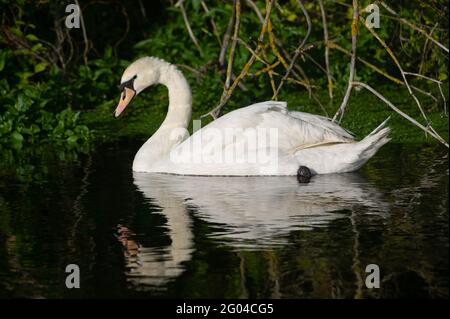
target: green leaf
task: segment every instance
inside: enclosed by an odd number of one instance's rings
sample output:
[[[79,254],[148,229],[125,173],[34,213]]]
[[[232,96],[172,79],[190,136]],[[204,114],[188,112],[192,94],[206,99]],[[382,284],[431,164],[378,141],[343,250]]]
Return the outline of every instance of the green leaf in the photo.
[[[34,135],[35,134],[39,133],[40,131],[39,125],[38,127],[36,124],[32,124],[30,127],[30,133]]]
[[[39,40],[36,35],[32,34],[27,34],[26,37],[27,40],[32,41],[37,41]]]
[[[73,135],[67,138],[68,145],[69,144],[76,144],[76,143],[78,139],[78,137],[74,135]]]
[[[18,149],[22,148],[23,140],[24,140],[23,135],[16,131],[12,133],[11,138],[11,143],[14,148]]]
[[[202,0],[193,0],[192,2],[194,10],[197,12],[198,12],[200,7],[201,1]]]
[[[151,39],[148,39],[141,41],[137,43],[133,46],[135,49],[139,49],[144,48],[151,44],[153,41],[153,39],[149,38]]]
[[[105,50],[104,55],[105,58],[111,58],[112,56],[112,47],[108,46]]]
[[[99,69],[94,72],[94,76],[93,80],[96,81],[101,75],[110,73],[110,70],[108,69]]]
[[[6,51],[2,51],[0,54],[0,71],[2,71],[4,69],[6,57],[7,52]]]
[[[43,47],[44,46],[40,43],[38,43],[34,45],[31,49],[32,52],[36,52],[42,49]]]
[[[29,86],[24,89],[23,93],[28,97],[35,100],[39,98],[40,93],[36,86]]]
[[[21,93],[20,93],[17,98],[17,100],[14,106],[20,112],[24,112],[28,110],[32,103],[32,100],[28,97]]]
[[[21,30],[19,28],[15,27],[11,27],[9,30],[15,35],[21,37],[23,34]],[[19,23],[17,23],[21,21],[16,21],[16,24],[20,24]]]
[[[34,68],[34,73],[38,73],[44,71],[48,65],[46,62],[43,62],[36,64]]]

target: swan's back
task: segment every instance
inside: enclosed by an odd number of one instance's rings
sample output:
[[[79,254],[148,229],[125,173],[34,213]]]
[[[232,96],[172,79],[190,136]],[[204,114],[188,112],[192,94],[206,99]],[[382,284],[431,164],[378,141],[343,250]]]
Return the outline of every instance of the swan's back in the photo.
[[[286,102],[266,101],[233,111],[223,116],[197,131],[189,138],[173,149],[170,155],[170,160],[163,163],[162,170],[179,174],[194,175],[295,175],[300,164],[297,154],[300,150],[328,145],[355,143],[354,138],[352,134],[327,118],[302,112],[293,112],[287,110]]]
[[[179,149],[188,148],[190,143],[198,143],[204,145],[208,145],[211,140],[211,135],[220,132],[224,136],[232,133],[233,138],[216,145],[215,151],[223,150],[230,146],[230,142],[234,144],[246,141],[245,136],[256,131],[270,133],[276,131],[278,136],[278,143],[277,148],[282,151],[288,153],[295,152],[297,149],[315,145],[334,143],[347,143],[354,142],[354,138],[352,134],[327,118],[326,117],[300,112],[296,112],[288,111],[286,102],[270,101],[254,104],[244,108],[238,109],[224,115],[193,134],[189,139],[179,146]],[[212,151],[210,148],[205,148],[205,154]],[[267,147],[266,144],[260,147]],[[209,130],[212,134],[207,134]]]

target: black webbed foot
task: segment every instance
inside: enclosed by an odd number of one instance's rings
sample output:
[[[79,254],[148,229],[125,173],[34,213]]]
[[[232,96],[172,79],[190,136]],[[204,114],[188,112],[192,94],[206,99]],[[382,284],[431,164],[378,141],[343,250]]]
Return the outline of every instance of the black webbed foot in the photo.
[[[297,172],[297,179],[299,183],[309,183],[312,176],[312,174],[309,168],[305,166],[300,166]]]

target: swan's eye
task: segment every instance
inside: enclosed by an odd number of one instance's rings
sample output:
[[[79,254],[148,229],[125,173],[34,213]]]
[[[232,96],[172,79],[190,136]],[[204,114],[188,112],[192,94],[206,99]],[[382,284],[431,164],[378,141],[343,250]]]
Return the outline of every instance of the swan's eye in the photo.
[[[127,81],[122,83],[121,85],[120,83],[119,90],[122,91],[125,89],[123,88],[128,88],[134,90],[134,81],[137,77],[137,75],[134,75],[131,79]]]

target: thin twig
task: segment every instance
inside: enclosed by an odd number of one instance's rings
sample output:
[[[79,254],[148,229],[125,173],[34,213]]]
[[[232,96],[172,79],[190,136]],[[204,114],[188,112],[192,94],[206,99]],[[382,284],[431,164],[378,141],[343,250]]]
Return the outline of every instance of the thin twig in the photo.
[[[438,80],[425,76],[421,74],[408,72],[405,72],[405,75],[409,75],[425,79],[429,81],[433,82],[437,84],[444,104],[444,114],[447,115],[447,108],[445,96],[443,93],[441,85],[442,85],[442,82]],[[422,92],[417,88],[415,88],[416,90],[420,92],[430,96],[434,98],[435,99],[430,93],[424,91]]]
[[[300,65],[296,64],[295,63],[292,73],[297,79],[301,79],[305,81],[309,85],[307,88],[310,99],[312,95],[313,94],[311,89],[309,88],[311,82],[305,72]],[[281,49],[284,55],[290,64],[292,60],[292,57],[282,46]],[[297,70],[298,72],[298,73],[296,72]],[[300,74],[300,75],[298,74],[299,72]]]
[[[309,54],[305,52],[303,52],[303,55],[308,59],[312,61],[325,75],[329,76],[331,80],[335,80],[333,76],[329,73],[327,71],[324,67]]]
[[[444,106],[444,113],[447,117],[448,112],[447,111],[447,104],[445,96],[442,90],[441,84],[438,84],[438,86],[441,96],[443,100]]]
[[[340,115],[339,123],[341,121],[352,90],[352,83],[355,75],[356,59],[357,40],[358,34],[358,22],[359,14],[358,1],[354,0],[352,2],[352,10],[353,8],[351,28],[352,44],[350,67],[349,77],[347,89],[342,102],[338,110],[332,119],[333,123]]]
[[[45,54],[43,55],[38,54],[37,52],[33,51],[31,46],[24,38],[20,38],[13,34],[9,29],[5,27],[2,31],[2,34],[7,41],[11,43],[15,46],[22,49],[26,50],[27,52],[28,53],[36,59],[44,62],[50,65],[52,64],[52,59]]]
[[[273,75],[280,76],[282,75],[272,70],[282,62],[279,60],[272,64],[271,64],[253,50],[249,45],[245,43],[242,39],[238,38],[238,42],[244,45],[249,52],[260,62],[267,66],[263,68],[254,73],[248,75],[257,76],[263,73],[267,73],[270,71]],[[286,81],[296,83],[304,87],[308,90],[310,91],[314,86],[308,83],[303,81],[300,79],[296,79],[289,77]]]
[[[81,8],[79,4],[78,0],[75,0],[75,4],[78,6],[80,17],[80,19],[82,31],[84,43],[84,47],[83,56],[84,63],[86,66],[88,61],[87,57],[87,54],[89,50],[89,42],[83,16]]]
[[[194,34],[190,25],[189,20],[187,16],[187,14],[183,4],[184,0],[179,0],[175,5],[175,7],[179,7],[182,14],[185,25],[189,35],[192,41],[196,47],[199,52],[201,56],[203,56],[203,52],[199,44],[197,39]]]
[[[432,95],[432,94],[412,85],[411,84],[411,88],[416,91],[431,98],[432,99],[437,103],[438,103],[438,99]]]
[[[404,72],[405,75],[409,75],[425,79],[435,83],[442,84],[442,82],[438,80],[425,76],[421,74],[409,72]]]
[[[352,86],[358,86],[363,87],[368,90],[384,102],[396,112],[419,128],[425,132],[429,134],[440,142],[448,148],[449,146],[447,142],[433,130],[430,129],[430,126],[426,127],[424,126],[408,115],[395,106],[388,100],[382,95],[370,86],[364,83],[360,82],[352,82]]]
[[[379,42],[385,49],[391,57],[394,63],[395,63],[401,74],[406,87],[409,93],[412,97],[416,103],[422,115],[426,122],[430,122],[429,121],[424,111],[420,102],[413,92],[406,77],[406,75],[403,69],[396,56],[386,43],[378,34],[374,29],[369,27],[362,21],[364,21],[361,17],[361,20],[366,27],[366,28]]]
[[[255,3],[251,0],[245,0],[246,4],[255,11],[255,12],[257,16],[260,21],[261,25],[262,24],[264,23],[264,18],[261,12]]]
[[[416,25],[401,17],[399,15],[396,11],[391,8],[383,1],[377,1],[384,7],[392,14],[397,17],[398,17],[399,21],[407,25],[413,29],[424,35],[425,37],[438,46],[446,52],[449,53],[449,49],[442,44],[425,31]]]
[[[240,0],[234,0],[235,8],[234,31],[229,54],[228,61],[225,84],[221,100],[225,98],[228,90],[229,90],[230,86],[231,77],[234,61],[236,46],[239,33],[240,23],[240,17],[241,7]]]
[[[401,80],[385,72],[376,66],[365,60],[357,56],[357,60],[369,67],[376,72],[382,75],[393,82],[400,85],[405,85],[405,83]],[[336,49],[339,51],[344,53],[348,55],[351,55],[351,53],[335,43],[331,42],[329,42],[330,49],[331,48]],[[435,97],[430,93],[411,85],[411,88],[416,91],[428,96],[437,102],[437,98]]]
[[[124,32],[119,40],[115,43],[113,48],[114,54],[117,58],[118,55],[117,50],[119,46],[126,38],[129,32],[130,28],[130,20],[127,12],[125,8],[122,4],[119,3],[119,4],[121,8],[121,12],[125,18],[125,28]]]
[[[330,99],[333,99],[333,83],[329,65],[329,48],[328,44],[329,40],[327,22],[326,14],[325,9],[323,4],[323,0],[319,0],[320,9],[322,18],[323,29],[325,48],[324,52],[325,56],[325,63],[326,71],[328,82],[328,90]]]
[[[139,5],[141,12],[142,15],[145,20],[147,17],[145,8],[142,2],[142,0],[138,0]]]
[[[251,75],[256,76],[257,76],[264,73],[269,72],[267,71],[272,70],[280,64],[280,61],[276,61],[276,62],[272,64],[268,64],[264,67]]]
[[[273,93],[275,93],[276,89],[276,87],[274,79],[274,71],[270,68],[269,68],[266,73],[268,74],[269,78],[269,79]],[[268,59],[267,55],[265,51],[263,51],[263,54],[266,60],[268,60]],[[270,25],[270,22],[269,23]]]
[[[272,21],[269,19],[268,27],[269,41],[271,48],[273,52],[284,67],[287,72],[288,69],[291,62],[292,58],[287,51],[283,49],[282,44],[276,37],[273,31]],[[310,82],[307,76],[303,70],[299,65],[294,65],[294,69],[295,67],[301,74],[301,76],[297,74],[294,70],[291,71],[294,76],[299,81],[303,83],[306,81],[308,86],[305,86],[308,91],[310,98],[312,94]],[[278,47],[280,47],[286,57],[286,58],[279,52]],[[306,49],[301,51],[304,53]],[[273,97],[276,99],[276,96]]]
[[[235,13],[234,15],[235,6],[233,6],[233,12],[228,23],[226,31],[223,37],[223,39],[219,56],[219,64],[222,68],[223,67],[225,63],[225,58],[226,52],[228,48],[229,40],[231,36],[231,33],[233,29],[234,19]]]
[[[201,71],[197,70],[197,69],[192,67],[188,65],[182,64],[176,64],[177,67],[183,68],[191,72],[197,76],[195,77],[200,77],[204,76]]]
[[[240,38],[237,39],[240,44],[244,45],[245,48],[260,62],[266,65],[269,65],[269,62],[268,62],[251,48],[245,41]]]
[[[289,67],[289,65],[282,55],[280,53],[278,49],[277,48],[276,43],[275,36],[273,32],[273,28],[271,20],[269,18],[268,26],[269,42],[272,50],[275,55],[285,68],[288,69]]]
[[[54,45],[47,43],[53,48],[56,55],[57,55],[62,67],[63,71],[65,71],[66,67],[66,63],[64,59],[63,50],[63,45],[65,41],[65,35],[62,27],[61,26],[61,19],[58,19],[55,11],[54,26],[54,27],[56,35],[56,40],[55,38],[56,44]],[[63,28],[67,30],[69,28]],[[40,40],[44,42],[48,41]]]
[[[230,98],[232,93],[241,80],[247,75],[249,71],[251,66],[255,60],[255,55],[252,55],[248,61],[244,66],[240,73],[233,82],[226,94],[226,96],[221,101],[214,109],[200,117],[203,118],[209,115],[216,119],[220,114],[224,106]],[[263,25],[258,38],[258,42],[257,46],[255,50],[256,54],[259,54],[259,52],[262,48],[262,45],[265,33],[267,32],[267,26],[272,8],[274,0],[266,0],[266,14]]]
[[[223,42],[221,45],[221,50],[219,56],[219,64],[221,71],[223,71],[225,60],[226,51],[227,51],[230,38],[231,32],[233,28],[233,24],[235,20],[236,10],[236,5],[234,5],[233,8],[233,12],[230,18],[228,26],[223,38]],[[226,78],[225,83],[229,83],[229,79],[233,80],[233,82],[236,78],[236,75],[232,72],[232,68],[230,73],[229,75],[231,76],[226,75]],[[248,91],[248,90],[243,83],[239,82],[238,85],[240,89],[244,91]],[[233,40],[234,44],[232,43],[233,48],[231,50],[234,52],[235,48],[236,44],[234,38]],[[228,61],[228,65],[231,66],[233,65],[233,62]],[[233,52],[233,61],[234,59],[234,54]],[[229,84],[225,86],[229,87]],[[239,28],[239,24],[238,26],[238,30]]]
[[[429,49],[428,42],[429,44],[429,40],[428,37],[425,41],[422,52],[421,62],[420,64],[419,73],[422,75],[425,64],[425,59],[428,53],[428,47]],[[438,23],[436,23],[433,27],[429,33],[429,35],[430,37],[435,30],[438,25]]]
[[[376,72],[382,75],[393,82],[397,84],[404,85],[404,82],[401,80],[385,72],[376,66],[369,62],[357,56],[357,60],[369,67]],[[351,52],[347,51],[347,50],[335,43],[330,41],[328,46],[332,49],[336,49],[339,51],[351,56]]]
[[[287,69],[285,74],[281,80],[279,85],[277,89],[272,98],[275,99],[279,93],[284,83],[289,76],[293,68],[298,57],[302,52],[302,49],[308,39],[311,32],[312,26],[310,18],[308,13],[301,0],[297,0],[298,3],[306,19],[307,23],[307,32],[304,38],[296,50],[288,69]]]
[[[271,71],[272,75],[278,76],[282,75],[272,70],[281,63],[279,60],[272,64],[271,64],[264,59],[264,58],[260,56],[241,39],[238,39],[239,43],[243,44],[249,52],[253,54],[257,60],[267,66],[259,70],[254,73],[248,73],[248,75],[253,76],[257,76],[264,73],[269,73],[267,72]],[[301,85],[310,90],[313,86],[300,80],[289,77],[287,81],[295,83]]]
[[[69,30],[68,28],[64,28],[65,34],[66,32],[66,37],[68,38],[69,48],[69,56],[66,60],[66,65],[70,63],[73,57],[74,53],[74,47],[72,39],[70,35]]]
[[[210,21],[211,25],[213,29],[213,33],[216,37],[220,46],[222,46],[222,43],[218,29],[213,16],[211,16]],[[208,7],[204,1],[202,0],[201,3],[202,7],[204,10],[206,14],[210,14],[210,11]]]

